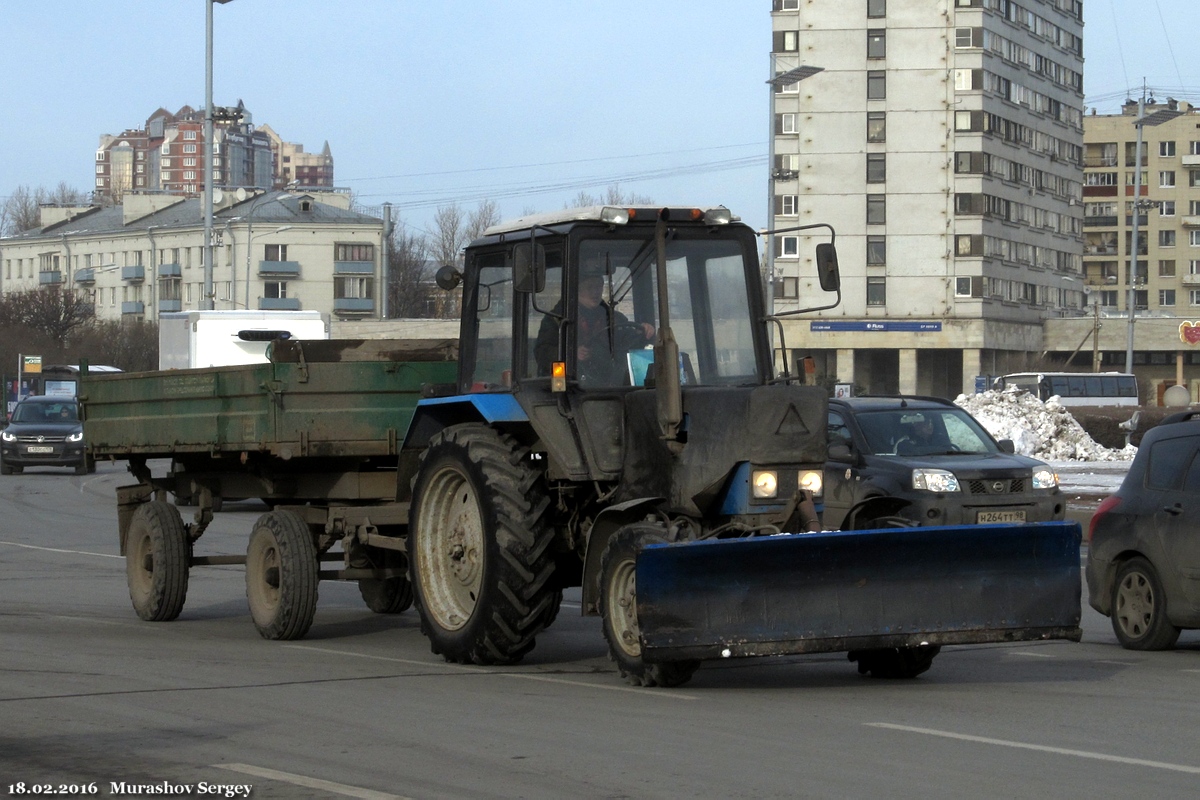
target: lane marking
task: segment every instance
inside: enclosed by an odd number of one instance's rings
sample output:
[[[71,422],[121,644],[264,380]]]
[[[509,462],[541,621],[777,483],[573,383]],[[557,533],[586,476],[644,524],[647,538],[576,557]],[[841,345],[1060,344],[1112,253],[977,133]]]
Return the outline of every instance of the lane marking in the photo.
[[[341,656],[345,656],[417,666],[422,668],[439,667],[449,670],[473,674],[482,674],[510,678],[563,684],[593,689],[631,693],[644,697],[695,701],[698,696],[684,694],[669,690],[657,690],[626,686],[614,686],[541,675],[508,672],[475,666],[468,666],[446,662],[440,663],[367,654],[303,645],[282,645],[286,648],[309,651]]]
[[[1131,662],[1112,660],[1098,660],[1094,663],[1114,665],[1127,666],[1137,666],[1142,662]]]
[[[914,733],[965,741],[1029,750],[1103,761],[1149,767],[1192,774],[1200,774],[1200,767],[1196,767],[1085,751],[990,738],[931,729],[877,722],[879,723],[863,723],[867,726]]]
[[[1028,657],[1053,659],[1058,657],[1057,656],[1050,654],[1039,653],[1027,651],[1009,651],[1009,655],[1025,656]]]
[[[41,551],[70,554],[77,554],[107,558],[124,559],[124,556],[86,551],[64,549],[44,547],[20,543],[5,541],[0,541],[0,545],[5,545]]]
[[[307,788],[320,790],[365,800],[412,800],[402,795],[391,794],[281,771],[244,764],[234,763],[232,764],[218,764],[210,765],[214,768],[236,772],[265,779],[280,781]]]

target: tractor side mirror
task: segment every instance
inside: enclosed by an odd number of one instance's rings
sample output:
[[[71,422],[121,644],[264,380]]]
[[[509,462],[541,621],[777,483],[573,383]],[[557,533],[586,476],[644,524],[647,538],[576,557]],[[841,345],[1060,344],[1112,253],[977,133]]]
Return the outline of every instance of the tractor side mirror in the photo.
[[[545,250],[542,245],[519,244],[514,247],[514,289],[519,292],[538,293],[544,291],[546,280],[546,261]]]
[[[462,283],[462,273],[450,265],[444,265],[438,269],[435,275],[435,283],[442,289],[448,291],[455,289]]]
[[[816,246],[816,257],[819,282],[822,289],[827,292],[834,292],[840,290],[840,277],[836,249],[832,243],[821,243]]]

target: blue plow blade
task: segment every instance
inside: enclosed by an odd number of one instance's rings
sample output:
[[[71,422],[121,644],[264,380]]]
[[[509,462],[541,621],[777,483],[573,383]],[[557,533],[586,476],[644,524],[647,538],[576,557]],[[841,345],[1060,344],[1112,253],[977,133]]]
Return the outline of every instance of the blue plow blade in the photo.
[[[656,545],[641,551],[636,564],[637,614],[646,662],[842,651],[879,648],[1081,638],[1080,525],[1074,521],[1041,523],[905,528],[801,534]]]

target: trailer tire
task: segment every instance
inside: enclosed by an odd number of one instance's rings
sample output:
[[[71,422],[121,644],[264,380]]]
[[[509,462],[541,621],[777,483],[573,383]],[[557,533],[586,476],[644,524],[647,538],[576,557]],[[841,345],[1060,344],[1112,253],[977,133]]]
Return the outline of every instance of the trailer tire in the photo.
[[[873,649],[848,652],[848,659],[852,662],[857,662],[859,674],[871,674],[874,678],[891,679],[912,679],[925,672],[930,668],[934,658],[940,651],[940,646],[926,645],[913,647]]]
[[[528,461],[529,450],[511,437],[481,424],[463,424],[449,427],[433,437],[422,457],[412,484],[408,550],[409,576],[423,632],[429,640],[432,652],[456,663],[514,664],[533,648],[536,635],[543,630],[560,591],[552,579],[556,564],[549,551],[556,530],[546,522],[549,505],[542,473]]]
[[[1119,569],[1113,586],[1110,610],[1112,627],[1122,647],[1132,650],[1162,650],[1172,648],[1180,636],[1181,629],[1171,624],[1168,618],[1166,597],[1157,573],[1148,560],[1138,557],[1125,562]]]
[[[413,592],[412,585],[407,578],[400,577],[380,580],[358,580],[360,594],[368,608],[373,612],[381,614],[396,614],[404,612],[413,604]]]
[[[645,662],[642,657],[642,646],[636,610],[636,559],[639,552],[648,545],[666,542],[662,526],[654,523],[634,523],[619,529],[609,540],[601,556],[600,569],[600,608],[603,633],[609,648],[610,659],[615,662],[622,677],[633,686],[660,687],[674,687],[685,684],[700,666],[700,661],[692,660],[652,663]]]
[[[311,626],[317,606],[319,577],[317,553],[309,527],[297,514],[287,511],[273,511],[260,516],[256,522],[248,544],[246,567],[247,599],[255,626],[263,638],[274,640],[292,640],[302,638]]]
[[[127,582],[133,608],[141,619],[155,622],[170,621],[179,617],[185,603],[189,580],[190,541],[178,511],[166,502],[152,501],[142,504],[133,514],[127,536],[126,549]]]

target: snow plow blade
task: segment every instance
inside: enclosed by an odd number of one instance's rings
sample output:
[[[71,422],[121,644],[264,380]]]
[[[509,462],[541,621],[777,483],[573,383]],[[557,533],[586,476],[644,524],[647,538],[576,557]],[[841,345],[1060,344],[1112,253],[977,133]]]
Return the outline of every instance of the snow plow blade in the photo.
[[[639,554],[636,567],[637,613],[645,658],[648,662],[842,651],[881,648],[1081,638],[1080,526],[1074,522],[906,528],[785,535],[650,546]]]

